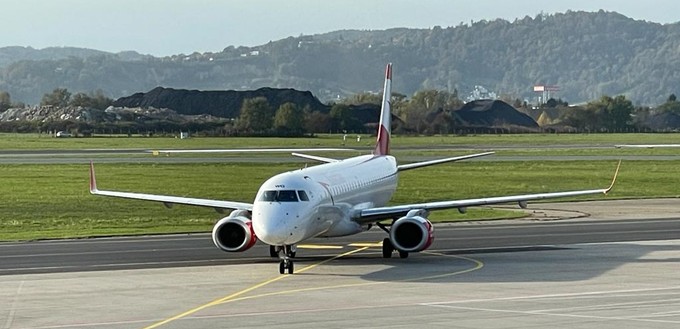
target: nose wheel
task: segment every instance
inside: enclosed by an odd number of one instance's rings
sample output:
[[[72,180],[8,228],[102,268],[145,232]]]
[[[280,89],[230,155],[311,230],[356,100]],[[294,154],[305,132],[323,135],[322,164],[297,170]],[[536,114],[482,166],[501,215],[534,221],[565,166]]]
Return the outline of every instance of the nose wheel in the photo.
[[[280,257],[279,272],[281,274],[286,274],[284,273],[293,274],[294,272],[294,263],[292,259],[296,256],[295,246],[287,245],[279,247],[278,245],[277,247],[271,246],[270,249],[270,254],[273,254],[275,249],[275,253]]]
[[[288,259],[283,259],[280,261],[279,268],[279,273],[284,275],[287,271],[288,274],[293,274],[294,272],[294,264],[292,260]]]

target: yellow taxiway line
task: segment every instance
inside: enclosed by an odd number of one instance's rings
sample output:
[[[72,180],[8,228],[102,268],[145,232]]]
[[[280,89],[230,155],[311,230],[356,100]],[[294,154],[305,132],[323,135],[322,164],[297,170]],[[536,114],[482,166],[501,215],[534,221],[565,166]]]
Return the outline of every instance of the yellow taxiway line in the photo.
[[[212,301],[172,317],[145,327],[142,329],[153,329],[196,313],[207,308],[221,304],[243,300],[258,298],[268,296],[288,294],[299,292],[323,290],[328,289],[383,284],[388,282],[367,282],[330,286],[302,288],[249,296],[241,296],[247,293],[291,276],[284,274],[229,295]],[[407,282],[419,280],[435,279],[440,278],[464,274],[481,269],[485,265],[480,261],[469,257],[453,255],[448,255],[440,253],[426,251],[425,254],[443,257],[449,257],[468,261],[476,264],[473,267],[462,270],[440,274],[421,277],[389,281],[392,282]],[[354,254],[368,249],[372,247],[381,246],[381,242],[377,243],[355,243],[350,245],[359,248],[357,249],[340,254],[317,263],[307,266],[297,271],[296,273],[304,272],[334,260]]]

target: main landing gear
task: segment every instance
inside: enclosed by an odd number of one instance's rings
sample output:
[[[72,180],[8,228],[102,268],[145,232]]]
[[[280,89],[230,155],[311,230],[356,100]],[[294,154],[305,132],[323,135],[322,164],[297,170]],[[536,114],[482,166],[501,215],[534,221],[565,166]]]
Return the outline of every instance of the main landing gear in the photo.
[[[393,245],[390,239],[386,237],[383,241],[382,246],[382,254],[383,258],[390,258],[392,257],[392,253],[396,250],[398,251],[400,258],[405,259],[403,258],[408,258],[409,253],[405,251],[397,250]]]
[[[294,258],[296,254],[296,250],[295,246],[289,245],[282,246],[270,246],[270,257],[280,257],[279,270],[280,274],[288,273],[289,274],[294,274],[294,264],[292,258]]]
[[[400,258],[405,259],[403,258],[408,258],[409,253],[405,251],[398,250],[396,249],[389,238],[385,238],[383,241],[382,246],[382,254],[383,258],[391,258],[394,251],[396,250],[398,251]],[[376,225],[389,234],[389,229],[383,224],[379,223]]]

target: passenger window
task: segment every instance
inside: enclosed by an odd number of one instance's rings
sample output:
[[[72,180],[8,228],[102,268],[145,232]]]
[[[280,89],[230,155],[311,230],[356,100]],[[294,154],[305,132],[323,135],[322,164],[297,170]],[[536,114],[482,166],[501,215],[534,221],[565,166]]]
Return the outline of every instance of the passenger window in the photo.
[[[309,201],[309,199],[306,193],[302,190],[297,190],[300,201]]]

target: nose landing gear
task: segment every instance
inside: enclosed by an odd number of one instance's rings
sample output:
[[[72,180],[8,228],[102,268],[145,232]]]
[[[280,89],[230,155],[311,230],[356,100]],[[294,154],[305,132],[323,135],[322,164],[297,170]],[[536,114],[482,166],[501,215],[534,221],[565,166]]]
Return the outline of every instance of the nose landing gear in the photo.
[[[296,249],[294,245],[286,245],[282,246],[270,246],[270,256],[280,258],[279,269],[280,274],[286,274],[284,273],[293,274],[294,272],[294,264],[292,258],[294,258],[296,254]]]
[[[292,260],[288,259],[281,259],[279,266],[279,270],[280,274],[284,274],[286,271],[287,269],[288,274],[293,274],[294,272],[294,264]]]

